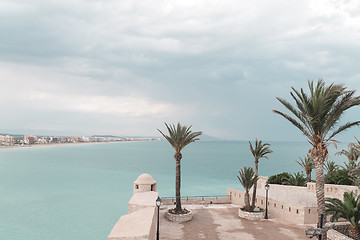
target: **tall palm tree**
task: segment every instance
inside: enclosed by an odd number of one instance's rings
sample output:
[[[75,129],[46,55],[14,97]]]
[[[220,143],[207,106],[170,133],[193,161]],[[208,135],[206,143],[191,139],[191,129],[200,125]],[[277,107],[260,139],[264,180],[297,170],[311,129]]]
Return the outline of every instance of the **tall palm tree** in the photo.
[[[250,188],[254,186],[256,183],[258,179],[258,175],[257,177],[252,167],[245,167],[242,169],[240,169],[239,174],[237,177],[244,188],[245,190],[244,200],[245,204],[244,209],[246,211],[251,211],[252,209],[251,205],[250,207],[250,202],[249,197],[250,199],[249,192]]]
[[[327,86],[323,80],[318,80],[317,83],[310,81],[308,83],[310,95],[306,94],[303,89],[299,91],[292,87],[292,92],[290,93],[296,104],[295,107],[285,100],[281,98],[277,98],[293,115],[294,117],[274,109],[273,112],[279,114],[289,121],[303,133],[308,139],[308,141],[311,145],[311,156],[315,163],[316,185],[316,194],[318,210],[318,219],[320,223],[321,214],[325,214],[324,181],[324,173],[323,175],[324,162],[328,156],[328,145],[336,135],[353,126],[360,125],[360,121],[350,122],[343,125],[337,126],[340,119],[347,110],[354,106],[360,105],[360,97],[355,95],[355,91],[349,91],[342,85],[338,85],[333,83]]]
[[[355,148],[357,147],[356,144],[352,143],[351,142],[348,146],[348,150],[343,149],[342,151],[336,153],[336,155],[344,155],[349,159],[347,160],[356,162],[358,159],[360,155],[360,151],[359,151]]]
[[[307,176],[306,178],[306,182],[311,182],[311,173],[314,167],[314,163],[310,155],[306,155],[303,159],[299,157],[300,161],[296,161],[299,165],[303,167],[305,171]]]
[[[270,144],[266,143],[262,143],[261,139],[259,142],[256,138],[255,144],[255,148],[249,140],[249,144],[250,150],[255,160],[255,175],[258,176],[258,166],[259,160],[260,158],[264,158],[269,159],[266,155],[272,153],[273,151],[269,149]],[[257,182],[256,181],[253,187],[253,194],[251,207],[252,207],[253,210],[255,207],[255,203],[257,186]]]
[[[331,215],[330,221],[338,221],[339,218],[344,218],[350,222],[349,233],[352,238],[356,239],[360,239],[360,230],[359,226],[360,216],[360,196],[355,196],[353,192],[345,192],[343,196],[344,202],[336,198],[326,198],[326,211],[327,215]]]
[[[166,135],[158,129],[158,130],[163,136],[171,145],[175,150],[174,159],[175,157],[176,163],[176,208],[174,209],[176,214],[180,214],[184,212],[183,211],[181,205],[180,189],[181,185],[181,167],[180,163],[182,158],[181,150],[187,145],[195,141],[199,140],[198,136],[200,136],[203,132],[191,132],[191,127],[183,126],[179,123],[175,126],[175,124],[170,124],[164,123],[167,129],[169,134],[169,136]]]

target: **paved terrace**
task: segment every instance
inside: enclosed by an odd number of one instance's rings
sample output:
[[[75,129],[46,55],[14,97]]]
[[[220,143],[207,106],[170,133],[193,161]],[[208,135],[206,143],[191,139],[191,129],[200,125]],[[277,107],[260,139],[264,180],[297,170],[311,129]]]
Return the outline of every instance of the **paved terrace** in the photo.
[[[237,216],[237,213],[239,206],[230,204],[223,204],[219,205],[216,204],[212,205],[184,205],[182,206],[193,211],[193,218],[191,222],[179,223],[168,221],[165,217],[165,213],[167,209],[160,210],[160,239],[173,240],[187,239],[195,240],[199,239],[214,240],[286,240],[284,239],[301,240],[306,239],[305,232],[306,225],[290,225],[278,222],[273,219],[257,221],[253,221],[241,219]]]

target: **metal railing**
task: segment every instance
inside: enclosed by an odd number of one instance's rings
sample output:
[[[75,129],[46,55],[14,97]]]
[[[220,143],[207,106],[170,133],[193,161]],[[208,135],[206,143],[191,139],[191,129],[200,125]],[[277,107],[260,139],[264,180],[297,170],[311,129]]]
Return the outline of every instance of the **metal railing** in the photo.
[[[181,196],[181,200],[185,200],[187,201],[195,199],[202,199],[200,200],[204,201],[208,199],[213,199],[217,200],[221,198],[229,198],[230,201],[231,199],[231,195],[196,195],[194,196]],[[168,199],[175,200],[176,198],[177,197],[172,197],[164,196],[166,197],[161,197],[161,199]]]
[[[183,196],[181,197],[181,201],[185,204],[227,204],[231,203],[231,195],[198,195],[194,196]],[[176,197],[161,197],[162,203],[166,205],[168,205],[175,204],[176,200]]]

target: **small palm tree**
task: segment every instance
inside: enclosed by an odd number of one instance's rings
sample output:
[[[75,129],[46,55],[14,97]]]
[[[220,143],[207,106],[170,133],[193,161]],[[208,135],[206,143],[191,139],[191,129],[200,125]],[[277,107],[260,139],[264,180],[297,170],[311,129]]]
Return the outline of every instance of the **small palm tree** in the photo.
[[[358,165],[358,167],[350,171],[349,174],[350,177],[353,182],[353,184],[359,187],[360,187],[360,168]]]
[[[287,185],[298,186],[305,186],[306,184],[306,180],[305,175],[299,172],[297,173],[296,173],[289,175],[290,176],[283,179],[283,184]]]
[[[311,174],[312,170],[314,167],[314,163],[310,155],[307,155],[303,158],[305,159],[299,158],[301,162],[297,161],[296,161],[299,165],[303,167],[305,171],[307,176],[306,179],[307,182],[311,182]]]
[[[245,190],[244,200],[245,204],[244,209],[246,211],[251,211],[252,209],[252,207],[250,205],[250,200],[249,191],[252,186],[257,182],[258,178],[255,173],[252,167],[245,167],[242,169],[240,169],[239,174],[237,177],[244,188]]]
[[[169,133],[169,136],[166,135],[158,129],[158,130],[163,136],[171,145],[175,150],[174,159],[175,157],[176,163],[176,207],[174,210],[174,214],[179,214],[183,213],[181,205],[180,189],[181,181],[181,167],[180,163],[182,158],[181,150],[187,145],[195,141],[199,140],[198,136],[200,136],[203,132],[191,132],[191,127],[183,126],[178,122],[177,126],[165,123],[165,125]]]
[[[360,239],[360,230],[359,226],[360,216],[360,196],[355,196],[353,192],[345,192],[343,196],[344,201],[343,202],[339,199],[335,198],[326,198],[326,211],[327,215],[331,215],[330,221],[338,221],[339,218],[344,218],[350,222],[349,233],[352,238],[356,239]]]
[[[273,151],[269,149],[270,144],[266,143],[262,143],[261,139],[259,142],[256,138],[255,144],[255,148],[249,140],[249,145],[251,152],[254,157],[255,161],[255,175],[258,176],[258,166],[259,160],[260,158],[264,158],[269,159],[266,155],[272,153]],[[257,186],[257,182],[256,181],[253,187],[253,194],[251,207],[252,207],[253,210],[255,207],[255,203]]]
[[[355,161],[349,160],[348,163],[344,162],[344,167],[341,168],[348,171],[348,172],[352,171],[357,168],[359,167],[359,163],[358,165]]]
[[[360,155],[360,151],[357,150],[356,148],[357,148],[356,144],[352,143],[351,142],[348,146],[348,150],[343,149],[342,151],[336,153],[336,155],[343,155],[347,157],[349,161],[354,161],[355,163],[358,159]]]
[[[331,84],[327,87],[322,79],[316,83],[308,81],[310,95],[306,94],[304,90],[297,91],[294,87],[291,95],[297,105],[294,106],[284,99],[277,98],[283,106],[287,108],[294,117],[274,109],[273,112],[280,115],[290,122],[304,134],[308,139],[308,141],[311,145],[311,156],[315,164],[316,184],[316,195],[318,211],[318,220],[320,223],[321,214],[325,214],[324,181],[324,172],[323,174],[324,163],[328,156],[328,145],[336,135],[353,126],[360,125],[360,121],[350,122],[338,126],[340,120],[344,113],[349,109],[360,104],[360,97],[355,95],[355,91],[349,91],[343,85]],[[327,234],[323,234],[325,240]]]
[[[337,165],[334,161],[328,160],[327,160],[324,165],[324,167],[327,173],[327,175],[335,172],[339,169],[339,165]]]

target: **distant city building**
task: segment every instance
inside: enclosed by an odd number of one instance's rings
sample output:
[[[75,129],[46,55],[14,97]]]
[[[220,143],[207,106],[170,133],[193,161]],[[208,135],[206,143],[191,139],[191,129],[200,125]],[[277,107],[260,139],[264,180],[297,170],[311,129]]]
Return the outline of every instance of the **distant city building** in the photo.
[[[36,142],[36,144],[47,144],[48,142],[48,138],[46,137],[43,137],[39,138]]]
[[[43,144],[53,144],[64,143],[62,144],[71,143],[85,143],[104,142],[108,142],[131,141],[142,141],[155,140],[150,138],[134,138],[126,137],[104,136],[81,137],[79,136],[43,136],[23,135],[25,136],[20,135],[16,135],[12,136],[8,135],[4,136],[5,135],[0,135],[0,146],[22,145]]]
[[[24,135],[24,142],[28,144],[35,144],[38,138],[36,136],[28,135]]]
[[[3,146],[9,146],[14,145],[15,142],[14,137],[7,135],[6,136],[0,135],[0,145]]]

